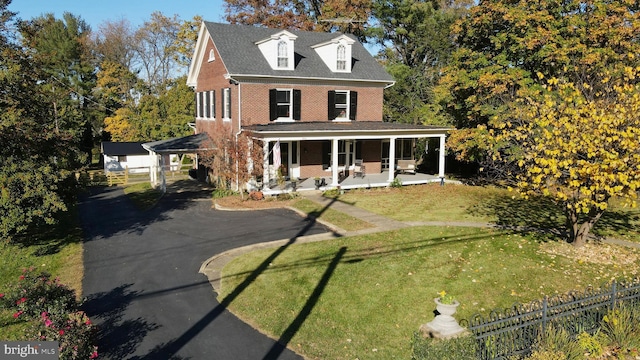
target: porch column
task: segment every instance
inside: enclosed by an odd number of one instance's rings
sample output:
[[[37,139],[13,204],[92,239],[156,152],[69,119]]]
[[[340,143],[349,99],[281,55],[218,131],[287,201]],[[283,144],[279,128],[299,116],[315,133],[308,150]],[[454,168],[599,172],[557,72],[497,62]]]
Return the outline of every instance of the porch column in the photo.
[[[332,180],[331,186],[336,187],[339,185],[338,172],[338,154],[339,148],[338,143],[338,139],[333,139],[332,142]]]
[[[160,184],[160,182],[158,178],[159,168],[159,162],[160,160],[158,154],[150,150],[149,152],[150,170],[150,182],[153,188]]]
[[[269,141],[264,139],[263,144],[263,176],[262,189],[267,189],[269,182]]]
[[[393,181],[395,177],[395,144],[396,138],[392,137],[391,139],[390,137],[389,156],[389,172],[388,181],[389,183],[393,182]]]
[[[440,138],[439,159],[439,176],[440,178],[444,178],[445,174],[445,143],[446,135],[441,135]]]
[[[164,161],[165,159],[164,155],[161,154],[160,157],[160,167],[161,185],[161,189],[163,193],[166,193],[166,183],[165,170],[165,165]]]

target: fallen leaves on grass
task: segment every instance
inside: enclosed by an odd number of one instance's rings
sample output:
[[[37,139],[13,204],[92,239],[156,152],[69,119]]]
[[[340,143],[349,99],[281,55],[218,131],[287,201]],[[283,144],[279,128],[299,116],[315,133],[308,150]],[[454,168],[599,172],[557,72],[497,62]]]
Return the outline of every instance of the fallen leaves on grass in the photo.
[[[610,265],[627,265],[635,263],[640,260],[640,256],[637,250],[632,248],[622,246],[599,243],[589,243],[580,247],[576,247],[568,243],[562,242],[547,242],[540,245],[540,251],[552,255],[560,255],[572,259],[574,259],[580,263],[590,263]]]

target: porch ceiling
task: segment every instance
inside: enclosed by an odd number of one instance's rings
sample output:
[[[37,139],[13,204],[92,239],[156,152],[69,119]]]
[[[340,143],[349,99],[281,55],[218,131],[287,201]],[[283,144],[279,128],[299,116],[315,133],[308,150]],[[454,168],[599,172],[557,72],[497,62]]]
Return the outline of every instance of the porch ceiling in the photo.
[[[436,137],[445,135],[454,128],[446,127],[372,121],[354,121],[346,122],[324,121],[316,122],[280,122],[247,126],[243,127],[243,131],[252,132],[254,137],[258,138],[269,139],[273,138],[295,140],[315,140],[343,138],[348,139],[374,139],[394,137],[399,138],[408,137],[413,138]]]

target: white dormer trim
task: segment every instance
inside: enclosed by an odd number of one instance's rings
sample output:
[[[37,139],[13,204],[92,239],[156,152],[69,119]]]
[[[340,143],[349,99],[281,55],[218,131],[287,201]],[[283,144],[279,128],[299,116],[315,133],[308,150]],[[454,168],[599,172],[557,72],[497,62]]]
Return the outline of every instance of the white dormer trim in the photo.
[[[352,57],[352,46],[355,42],[355,40],[345,35],[342,35],[329,41],[314,45],[312,47],[320,57],[328,68],[333,72],[340,73],[351,73]],[[344,60],[338,58],[339,48],[344,46]],[[339,66],[339,61],[341,62]]]
[[[294,61],[294,43],[297,38],[297,36],[285,30],[273,34],[267,38],[256,42],[256,44],[267,61],[273,70],[294,70],[295,66]]]

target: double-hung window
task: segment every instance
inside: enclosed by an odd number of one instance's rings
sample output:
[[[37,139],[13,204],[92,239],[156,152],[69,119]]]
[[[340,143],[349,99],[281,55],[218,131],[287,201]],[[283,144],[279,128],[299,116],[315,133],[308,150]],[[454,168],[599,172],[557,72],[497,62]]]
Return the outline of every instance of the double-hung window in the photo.
[[[346,47],[342,44],[337,47],[337,60],[336,69],[339,71],[345,71],[346,69]]]
[[[224,88],[222,94],[223,110],[222,114],[223,120],[227,120],[227,121],[231,119],[231,89],[229,88]]]
[[[276,90],[276,107],[277,115],[279,119],[291,119],[292,111],[292,90]]]
[[[270,89],[269,93],[270,119],[271,121],[280,120],[301,120],[301,91],[296,89]]]
[[[357,102],[357,92],[353,91],[339,90],[328,92],[328,116],[329,120],[356,120]]]
[[[277,62],[278,68],[288,68],[288,49],[287,42],[283,40],[278,43],[277,48]]]
[[[200,92],[196,93],[196,117],[200,119],[215,119],[215,90]]]

